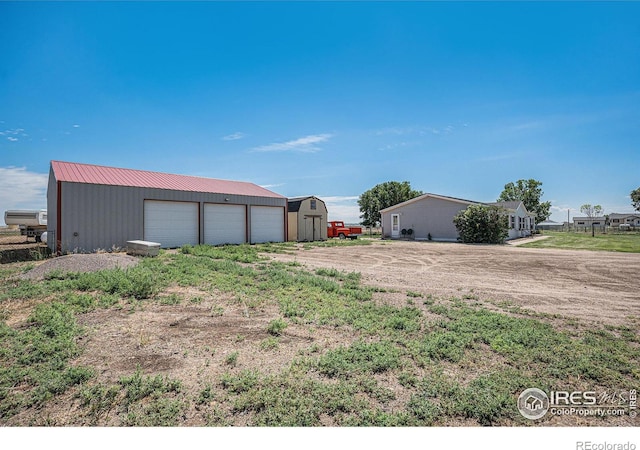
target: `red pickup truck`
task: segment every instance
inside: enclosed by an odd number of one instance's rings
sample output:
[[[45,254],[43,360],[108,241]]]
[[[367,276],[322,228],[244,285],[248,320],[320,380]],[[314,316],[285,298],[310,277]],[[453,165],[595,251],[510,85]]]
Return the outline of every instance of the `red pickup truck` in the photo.
[[[335,237],[342,239],[348,238],[353,239],[357,239],[358,235],[362,234],[362,227],[346,227],[343,221],[329,221],[327,227],[327,234],[328,238]]]

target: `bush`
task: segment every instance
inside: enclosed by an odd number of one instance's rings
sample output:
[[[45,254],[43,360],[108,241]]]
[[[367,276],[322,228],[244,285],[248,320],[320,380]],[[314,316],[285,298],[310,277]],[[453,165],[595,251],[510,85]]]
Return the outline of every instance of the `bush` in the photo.
[[[508,236],[508,217],[505,213],[504,209],[496,206],[482,205],[470,205],[467,209],[461,211],[454,217],[453,221],[460,235],[459,238],[462,242],[469,243],[487,243],[496,244],[503,243]]]
[[[288,325],[283,319],[276,319],[272,321],[268,325],[267,329],[268,333],[275,336],[280,336],[284,330]]]

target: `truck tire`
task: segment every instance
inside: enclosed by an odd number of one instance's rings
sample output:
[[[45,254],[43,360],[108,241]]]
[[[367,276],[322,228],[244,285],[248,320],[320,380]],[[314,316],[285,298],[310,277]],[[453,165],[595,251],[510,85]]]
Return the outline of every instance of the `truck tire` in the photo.
[[[339,239],[345,239],[345,235],[344,233],[340,233],[339,235]]]

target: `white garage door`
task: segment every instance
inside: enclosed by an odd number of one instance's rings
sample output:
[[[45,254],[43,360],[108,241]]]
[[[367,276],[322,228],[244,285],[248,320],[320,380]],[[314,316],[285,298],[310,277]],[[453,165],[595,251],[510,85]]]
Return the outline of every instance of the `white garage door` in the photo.
[[[274,242],[282,242],[284,239],[284,207],[251,206],[251,243]]]
[[[232,244],[241,244],[246,242],[246,207],[242,205],[212,204],[204,204],[204,243],[209,245]]]
[[[148,241],[160,243],[162,248],[176,248],[186,244],[197,245],[199,241],[198,212],[198,203],[186,202],[158,201],[146,200],[144,203],[144,239]]]

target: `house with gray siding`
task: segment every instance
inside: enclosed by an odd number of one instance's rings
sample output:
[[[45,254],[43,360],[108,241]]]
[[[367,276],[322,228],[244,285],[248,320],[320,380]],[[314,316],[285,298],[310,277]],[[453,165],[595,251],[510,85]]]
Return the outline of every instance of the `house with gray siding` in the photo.
[[[393,239],[397,238],[410,237],[417,240],[449,241],[454,242],[458,240],[459,234],[453,222],[454,216],[471,205],[492,205],[504,208],[509,220],[508,240],[531,235],[535,225],[535,216],[527,211],[522,202],[506,202],[486,203],[428,193],[380,211],[383,237]]]
[[[610,213],[609,216],[609,224],[611,227],[618,228],[622,225],[623,227],[627,227],[640,228],[640,214],[634,213]]]
[[[232,244],[286,241],[287,198],[251,183],[67,162],[51,161],[47,193],[48,219],[48,244],[54,253],[87,252],[125,248],[127,241],[142,240],[160,243],[162,248],[175,248],[187,244]]]
[[[288,241],[309,242],[327,239],[327,227],[328,213],[325,202],[314,196],[307,196],[303,197],[288,198]]]

